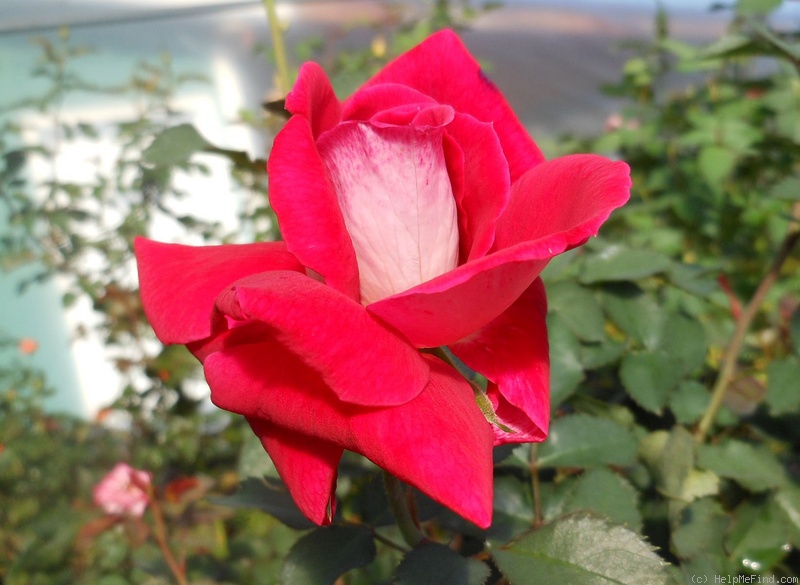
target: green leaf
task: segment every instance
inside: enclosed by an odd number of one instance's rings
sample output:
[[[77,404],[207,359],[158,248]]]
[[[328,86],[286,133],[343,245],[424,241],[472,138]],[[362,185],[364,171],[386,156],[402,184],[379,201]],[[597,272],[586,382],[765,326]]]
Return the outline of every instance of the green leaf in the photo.
[[[787,519],[774,500],[770,499],[765,502],[757,503],[748,500],[736,508],[733,517],[733,524],[728,536],[726,543],[732,557],[745,569],[756,571],[768,571],[790,551]]]
[[[681,264],[676,262],[671,265],[668,275],[671,281],[674,285],[696,295],[705,297],[720,288],[712,270],[695,265],[687,264]]]
[[[562,319],[557,314],[551,313],[547,317],[550,363],[550,393],[551,409],[555,410],[564,400],[574,393],[580,383],[585,377],[583,367],[580,361],[580,346],[579,341]]]
[[[581,282],[586,283],[633,280],[650,276],[657,273],[666,271],[670,265],[670,260],[665,256],[652,250],[638,249],[631,249],[618,245],[609,245],[600,252],[587,257],[584,269],[580,277]]]
[[[590,342],[602,342],[606,337],[604,329],[605,322],[603,313],[595,297],[589,290],[571,281],[563,281],[548,286],[547,291],[549,308],[556,313],[579,339]]]
[[[651,350],[657,347],[662,334],[665,318],[665,313],[652,297],[634,285],[626,284],[608,286],[602,296],[603,305],[610,318],[618,327],[632,338]]]
[[[800,487],[794,484],[790,484],[778,490],[775,495],[774,500],[786,519],[792,543],[796,548],[800,547]]]
[[[493,554],[500,569],[514,585],[538,585],[544,583],[567,583],[571,585],[662,585],[669,582],[666,564],[653,550],[652,546],[631,530],[610,524],[604,520],[584,515],[574,515],[559,520],[529,534]]]
[[[695,442],[689,431],[677,424],[671,431],[658,458],[656,466],[656,478],[663,494],[670,498],[670,515],[674,517],[677,512],[683,509],[686,502],[684,498],[686,482],[695,465]]]
[[[707,470],[691,469],[686,476],[682,485],[680,494],[680,498],[685,501],[692,501],[707,496],[715,495],[719,493],[719,477],[714,473]]]
[[[616,362],[624,355],[627,350],[626,344],[611,340],[607,340],[601,343],[589,344],[580,345],[580,356],[581,362],[586,369],[596,369]]]
[[[794,312],[790,320],[789,325],[790,337],[795,355],[800,356],[800,309],[794,310]]]
[[[710,402],[710,394],[707,388],[702,384],[694,380],[690,380],[681,383],[672,393],[669,401],[669,405],[677,421],[682,424],[692,424],[700,420]]]
[[[672,547],[677,556],[683,559],[692,558],[705,554],[713,556],[721,556],[725,555],[724,542],[724,537],[730,521],[728,516],[716,500],[709,498],[702,498],[693,502],[683,509],[679,523],[674,528],[671,535]]]
[[[486,564],[475,559],[463,557],[446,546],[436,543],[426,543],[411,551],[405,556],[397,568],[394,583],[398,585],[418,585],[423,583],[427,585],[483,585],[490,574],[490,569]]]
[[[752,39],[747,36],[735,34],[729,34],[721,37],[701,51],[699,55],[702,58],[707,59],[725,57],[742,51],[753,44]]]
[[[307,529],[315,526],[299,510],[284,484],[280,480],[272,478],[265,478],[261,479],[252,477],[244,480],[240,485],[239,489],[234,495],[210,498],[211,503],[224,506],[252,508],[259,509],[270,514],[291,528],[300,529]]]
[[[742,15],[753,15],[769,13],[777,8],[781,5],[782,0],[738,0],[736,7],[738,13]]]
[[[681,314],[672,313],[666,321],[663,332],[658,344],[659,349],[680,362],[682,373],[687,376],[695,374],[705,363],[707,348],[704,329],[700,323]]]
[[[768,365],[767,370],[768,384],[767,388],[766,401],[770,408],[770,413],[775,416],[798,411],[800,407],[800,393],[798,389],[798,380],[800,380],[800,360],[792,357],[779,360],[775,360]]]
[[[162,166],[171,166],[185,163],[195,153],[211,146],[209,142],[190,124],[182,124],[167,129],[158,134],[150,145],[142,154],[142,160],[146,163]]]
[[[709,185],[715,188],[721,188],[723,182],[730,174],[734,168],[736,163],[736,156],[726,148],[714,145],[701,148],[698,158],[698,162],[700,173]]]
[[[540,445],[538,456],[538,464],[540,468],[555,467],[589,467],[607,464],[626,465],[632,463],[636,456],[637,442],[633,434],[622,426],[610,420],[581,414],[576,414],[557,419],[551,427],[548,439]]]
[[[619,475],[604,467],[588,470],[575,481],[565,499],[564,512],[588,511],[606,518],[613,523],[623,525],[639,532],[642,522],[642,517],[638,510],[638,492],[629,482]]]
[[[662,408],[666,403],[670,393],[680,380],[681,374],[680,361],[663,351],[652,352],[628,354],[623,357],[620,370],[621,379],[628,393],[642,408],[660,415]]]
[[[698,447],[698,466],[715,472],[719,476],[734,480],[747,489],[757,492],[780,487],[786,485],[787,480],[783,467],[772,452],[764,445],[752,445],[739,440],[731,439],[719,445],[702,445]]]
[[[800,178],[796,177],[786,177],[771,188],[768,192],[770,196],[780,199],[789,200],[800,200]]]
[[[331,585],[346,571],[368,565],[376,556],[376,547],[370,529],[362,526],[338,526],[334,525],[315,530],[305,535],[295,543],[285,560],[281,573],[281,582],[293,585]]]

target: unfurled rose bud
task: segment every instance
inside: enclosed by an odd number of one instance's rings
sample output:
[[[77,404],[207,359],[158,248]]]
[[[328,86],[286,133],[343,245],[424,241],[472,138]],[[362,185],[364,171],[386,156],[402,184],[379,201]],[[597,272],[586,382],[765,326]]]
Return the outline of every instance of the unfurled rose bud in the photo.
[[[148,489],[151,483],[151,473],[135,469],[124,463],[118,463],[95,487],[93,493],[95,503],[108,514],[141,517],[149,503]]]

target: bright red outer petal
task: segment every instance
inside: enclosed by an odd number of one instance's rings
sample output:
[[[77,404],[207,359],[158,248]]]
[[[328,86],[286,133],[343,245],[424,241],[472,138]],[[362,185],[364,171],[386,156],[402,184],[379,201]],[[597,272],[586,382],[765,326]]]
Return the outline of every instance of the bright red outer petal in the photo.
[[[481,122],[471,116],[463,114],[456,114],[455,118],[446,128],[447,133],[460,147],[464,157],[463,167],[457,164],[454,170],[460,174],[457,184],[462,185],[464,190],[459,202],[459,212],[465,216],[467,224],[460,240],[461,258],[472,260],[484,256],[494,244],[495,223],[509,202],[510,182],[508,164],[503,154],[501,146],[492,124]]]
[[[453,106],[457,112],[467,113],[481,121],[493,123],[509,165],[512,182],[529,169],[543,161],[544,157],[508,104],[503,95],[487,77],[454,32],[445,29],[433,35],[416,47],[394,60],[367,82],[357,94],[379,84],[393,83],[413,88],[441,103]]]
[[[456,269],[406,291],[367,305],[368,311],[405,335],[412,344],[418,347],[435,347],[452,344],[473,333],[497,317],[513,303],[539,274],[546,265],[550,257],[539,249],[527,250],[523,245],[502,253],[494,254],[460,266]]]
[[[215,299],[224,288],[237,280],[255,273],[271,270],[286,270],[305,271],[303,267],[281,241],[277,242],[200,247],[162,243],[138,237],[134,243],[138,267],[140,293],[146,314],[158,338],[164,343],[187,343],[208,337],[211,332],[211,317]]]
[[[513,303],[541,272],[552,257],[581,244],[596,233],[613,210],[626,202],[629,197],[630,180],[628,165],[593,155],[575,155],[546,162],[532,169],[519,181],[512,185],[510,203],[498,221],[493,250],[489,255],[462,265],[451,271],[406,291],[367,305],[367,310],[402,333],[417,347],[433,347],[453,344],[476,331],[497,317]]]
[[[492,433],[475,403],[471,388],[453,369],[432,356],[424,356],[431,369],[431,379],[424,391],[412,401],[396,407],[371,409],[341,403],[315,373],[277,343],[265,343],[232,347],[210,355],[205,362],[205,374],[211,388],[213,401],[219,407],[263,420],[298,433],[325,440],[362,454],[400,479],[416,487],[441,503],[482,527],[488,527],[491,521],[492,501]]]
[[[413,105],[425,106],[437,104],[436,100],[407,86],[391,83],[375,85],[360,89],[342,104],[342,120],[349,120],[368,121],[381,112],[399,107]]]
[[[552,237],[556,233],[564,243],[553,248],[555,254],[580,244],[590,237],[594,236],[613,210],[627,202],[631,185],[630,170],[627,164],[595,155],[583,154],[566,156],[549,161],[532,169],[513,185],[509,204],[498,221],[494,249],[499,250],[513,246],[518,243]]]
[[[492,383],[488,391],[500,422],[517,432],[509,433],[498,427],[493,427],[496,444],[542,441],[546,438],[549,420],[549,355],[546,323],[547,303],[545,292],[541,279],[536,279],[517,301],[501,315],[465,340],[449,347],[454,354],[470,368],[482,374]]]
[[[359,280],[355,252],[344,222],[334,189],[329,180],[316,146],[309,121],[304,116],[293,116],[276,137],[268,163],[270,203],[278,217],[282,235],[289,250],[305,265],[323,276],[328,285],[356,300],[359,298]]]
[[[426,355],[431,368],[431,381],[421,395],[410,403],[392,410],[365,411],[352,417],[352,428],[358,451],[400,479],[418,488],[433,498],[484,529],[491,525],[493,484],[493,469],[492,456],[493,434],[476,404],[472,390],[460,374],[436,358]]]
[[[223,314],[242,321],[260,321],[272,327],[274,338],[316,371],[341,400],[355,404],[374,406],[402,405],[417,396],[429,381],[429,368],[418,352],[403,339],[373,319],[362,306],[338,292],[304,275],[288,271],[264,272],[239,281],[218,296],[216,307]]]
[[[321,439],[298,433],[270,423],[263,419],[247,417],[252,429],[261,441],[298,507],[305,516],[318,525],[329,525],[335,513],[336,505],[335,492],[338,464],[343,453],[342,447]]]
[[[341,106],[323,69],[317,63],[309,62],[301,66],[296,83],[291,91],[286,97],[285,106],[292,114],[305,116],[310,121],[313,137],[317,137],[323,132],[335,126],[341,120]]]

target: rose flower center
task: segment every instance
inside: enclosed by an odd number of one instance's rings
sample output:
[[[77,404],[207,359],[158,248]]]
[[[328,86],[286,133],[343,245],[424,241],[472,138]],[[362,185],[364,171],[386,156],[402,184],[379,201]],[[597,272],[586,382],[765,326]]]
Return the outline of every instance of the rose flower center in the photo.
[[[317,146],[333,184],[344,220],[355,250],[360,278],[361,302],[365,305],[411,288],[455,268],[458,260],[458,235],[457,212],[442,145],[443,128],[428,126],[396,126],[358,122],[344,122],[321,136]]]

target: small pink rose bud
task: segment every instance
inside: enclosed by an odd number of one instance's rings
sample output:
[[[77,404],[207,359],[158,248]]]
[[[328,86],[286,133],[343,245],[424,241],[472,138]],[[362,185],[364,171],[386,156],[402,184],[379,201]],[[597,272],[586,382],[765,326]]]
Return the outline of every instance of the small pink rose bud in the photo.
[[[151,482],[151,473],[135,469],[124,463],[118,463],[93,489],[94,502],[108,514],[141,517],[149,502],[148,488]]]

